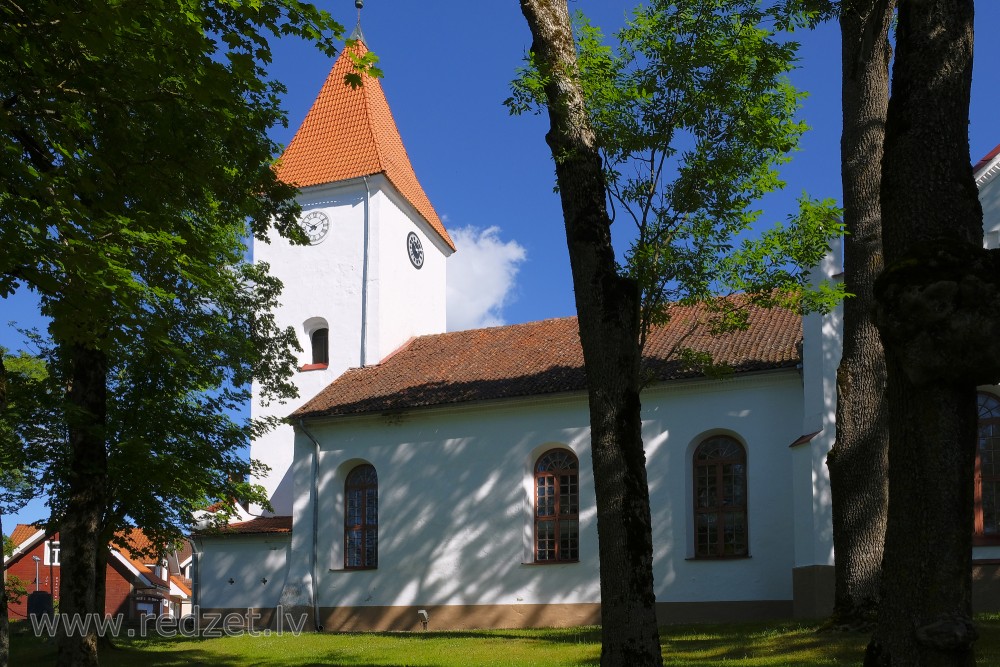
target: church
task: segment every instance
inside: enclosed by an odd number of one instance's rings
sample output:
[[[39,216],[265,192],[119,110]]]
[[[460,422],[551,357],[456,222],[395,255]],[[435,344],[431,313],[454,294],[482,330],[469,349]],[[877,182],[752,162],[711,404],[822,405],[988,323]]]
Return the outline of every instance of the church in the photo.
[[[584,368],[575,317],[446,333],[446,265],[456,247],[415,175],[379,81],[368,78],[360,89],[343,85],[353,61],[342,53],[277,167],[280,178],[301,188],[302,224],[310,245],[295,246],[280,238],[255,246],[255,261],[267,262],[285,286],[277,321],[296,330],[303,350],[296,379],[302,403],[265,405],[255,398],[253,417],[276,415],[287,423],[252,443],[251,455],[271,469],[262,480],[274,512],[252,508],[237,522],[195,535],[193,596],[202,613],[254,609],[267,624],[279,613],[308,614],[310,628],[333,630],[399,630],[582,625],[600,621],[599,561]],[[645,352],[651,382],[643,393],[643,430],[651,501],[657,610],[661,623],[822,616],[832,609],[834,559],[826,456],[834,442],[835,380],[840,352],[840,314],[800,316],[785,310],[754,310],[749,330],[711,336],[699,307],[684,307],[652,333]],[[990,502],[1000,479],[984,468],[977,480],[976,606],[982,610],[1000,594],[1000,510]],[[986,216],[987,246],[1000,246],[1000,146],[974,167]],[[982,389],[980,453],[985,462],[1000,445],[990,418],[1000,414],[1000,392]],[[695,374],[675,357],[681,346],[710,353],[734,372],[717,379]],[[815,280],[840,278],[837,247],[813,273]]]

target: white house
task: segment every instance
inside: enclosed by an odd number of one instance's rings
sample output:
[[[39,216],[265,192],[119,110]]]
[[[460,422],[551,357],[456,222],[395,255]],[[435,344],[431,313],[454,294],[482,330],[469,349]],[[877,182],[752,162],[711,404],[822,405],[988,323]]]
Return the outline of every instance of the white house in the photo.
[[[569,318],[445,334],[445,269],[453,243],[416,179],[378,81],[368,79],[359,90],[342,85],[351,60],[341,55],[280,164],[279,176],[302,187],[303,227],[313,244],[295,247],[280,239],[254,250],[286,284],[278,321],[296,328],[304,351],[297,381],[304,405],[254,405],[255,414],[290,416],[289,424],[252,444],[252,456],[272,467],[265,480],[275,511],[196,538],[195,600],[202,611],[256,608],[269,623],[276,608],[308,612],[316,625],[331,630],[414,629],[428,618],[431,629],[597,623],[600,610],[596,525],[586,392],[576,322]],[[834,440],[835,375],[840,348],[838,315],[798,317],[789,312],[754,310],[748,331],[710,336],[702,310],[678,307],[670,324],[652,335],[646,355],[652,382],[642,395],[654,544],[654,571],[658,610],[662,622],[749,617],[819,616],[831,608],[833,551],[826,456]],[[976,167],[992,246],[1000,245],[1000,158],[995,151]],[[708,351],[735,371],[724,379],[710,379],[686,370],[675,358],[678,346]],[[979,579],[996,577],[1000,546],[977,546]],[[980,511],[981,543],[1000,535],[1000,516],[990,506]],[[815,271],[816,278],[838,279],[841,269],[831,258]],[[983,476],[980,484],[990,489],[1000,481]],[[977,595],[996,590],[980,583]]]

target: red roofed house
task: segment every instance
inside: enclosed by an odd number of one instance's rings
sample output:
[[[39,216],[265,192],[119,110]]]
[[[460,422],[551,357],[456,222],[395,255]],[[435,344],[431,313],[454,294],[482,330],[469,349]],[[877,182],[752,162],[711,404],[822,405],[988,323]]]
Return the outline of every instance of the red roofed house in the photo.
[[[445,265],[455,247],[414,174],[379,81],[367,78],[360,89],[343,85],[352,61],[342,54],[276,169],[280,177],[301,187],[302,226],[312,243],[297,247],[277,238],[254,249],[286,286],[277,321],[296,330],[303,348],[297,382],[304,403],[253,405],[254,416],[289,416],[288,424],[253,443],[252,455],[272,468],[261,482],[270,494],[275,516],[256,510],[223,530],[202,532],[195,539],[195,601],[203,611],[259,609],[269,622],[275,610],[307,614],[313,626],[334,630],[413,629],[428,617],[431,629],[597,623],[600,612],[599,567],[585,376],[575,318],[445,333]],[[662,621],[822,615],[831,609],[833,552],[826,457],[834,440],[835,373],[840,355],[839,315],[801,317],[785,310],[751,310],[748,330],[712,336],[704,309],[683,307],[649,337],[645,362],[650,382],[643,394],[643,430],[652,510],[657,611]],[[993,246],[1000,245],[1000,188],[994,187],[1000,159],[995,155],[977,168]],[[683,347],[708,353],[735,371],[725,378],[706,377],[682,364],[676,352]],[[1000,537],[1000,512],[978,518],[986,543]],[[813,273],[816,279],[838,280],[837,250]],[[999,558],[1000,546],[980,546],[976,558]],[[1000,403],[990,387],[984,401]]]
[[[126,536],[127,548],[109,545],[106,574],[105,613],[109,615],[121,615],[127,622],[135,622],[145,615],[178,617],[190,613],[191,601],[191,580],[182,573],[181,562],[190,561],[190,545],[159,559],[154,559],[144,555],[151,543],[141,530],[133,529]],[[17,576],[23,583],[28,593],[38,590],[50,593],[57,605],[59,599],[61,570],[59,540],[59,533],[47,533],[44,528],[32,525],[18,524],[10,536],[15,547],[11,556],[4,559],[4,574]],[[14,620],[27,618],[27,598],[23,597],[20,601],[9,605],[9,617]]]

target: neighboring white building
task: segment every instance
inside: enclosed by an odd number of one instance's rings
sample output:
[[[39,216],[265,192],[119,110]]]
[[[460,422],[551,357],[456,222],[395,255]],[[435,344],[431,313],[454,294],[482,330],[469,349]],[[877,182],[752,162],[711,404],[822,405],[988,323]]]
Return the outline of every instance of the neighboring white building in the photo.
[[[351,61],[342,55],[279,165],[279,177],[302,187],[303,225],[314,244],[295,247],[280,239],[255,247],[255,260],[268,262],[285,286],[278,322],[295,328],[304,350],[297,379],[304,405],[254,405],[254,415],[291,415],[290,424],[253,443],[252,456],[272,467],[264,481],[276,512],[197,537],[195,599],[203,611],[257,608],[268,623],[275,608],[312,614],[313,624],[332,630],[418,629],[425,611],[432,629],[593,623],[599,621],[599,569],[587,400],[576,321],[568,318],[445,334],[445,263],[455,247],[416,180],[378,81],[368,79],[360,90],[342,84]],[[788,312],[754,310],[748,331],[712,337],[698,308],[676,308],[670,324],[652,335],[646,351],[651,382],[642,397],[654,545],[654,572],[658,611],[663,622],[750,617],[820,616],[831,608],[833,551],[826,456],[834,440],[835,374],[840,354],[840,315],[798,317]],[[996,151],[976,167],[993,247],[1000,245],[1000,189],[993,184],[1000,165]],[[678,346],[707,351],[736,371],[723,379],[708,379],[685,369],[675,358]],[[830,259],[815,271],[815,279],[839,279],[840,267]],[[980,560],[1000,558],[1000,546],[981,546],[975,553]],[[992,516],[983,530],[989,542],[1000,518]],[[983,564],[978,577],[997,569]]]

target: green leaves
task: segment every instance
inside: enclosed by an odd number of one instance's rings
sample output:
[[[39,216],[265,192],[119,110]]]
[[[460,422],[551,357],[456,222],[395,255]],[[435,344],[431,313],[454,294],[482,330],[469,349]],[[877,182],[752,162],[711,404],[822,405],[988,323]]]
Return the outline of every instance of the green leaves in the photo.
[[[824,287],[810,293],[805,273],[827,252],[829,240],[842,232],[833,203],[803,200],[801,213],[755,241],[744,241],[759,225],[761,212],[754,207],[761,196],[784,187],[777,168],[788,162],[807,126],[795,117],[803,95],[785,78],[794,66],[798,44],[776,33],[772,26],[805,26],[831,10],[829,3],[793,0],[771,3],[755,0],[654,0],[636,8],[625,28],[615,35],[617,47],[607,46],[599,29],[578,13],[575,22],[579,80],[587,99],[587,109],[604,161],[612,220],[622,217],[635,225],[622,271],[642,286],[644,329],[669,317],[669,303],[703,301],[719,294],[746,292],[751,300],[810,310],[830,308],[838,295]],[[527,65],[519,71],[506,104],[513,114],[542,109],[546,79],[529,55]]]
[[[17,510],[32,497],[38,481],[33,474],[33,462],[37,460],[39,453],[29,446],[32,440],[50,435],[52,401],[46,399],[53,389],[44,360],[22,352],[17,355],[10,355],[0,346],[0,512],[4,513]]]
[[[109,522],[142,519],[151,530],[185,525],[192,505],[231,491],[250,469],[242,450],[258,427],[240,416],[254,380],[271,398],[292,396],[294,336],[278,328],[271,314],[281,286],[263,267],[247,264],[249,238],[265,239],[272,225],[282,234],[295,234],[298,209],[294,188],[279,182],[270,166],[279,148],[267,136],[268,129],[287,120],[278,102],[284,87],[267,75],[271,40],[291,34],[311,41],[329,55],[335,54],[344,30],[324,11],[298,0],[152,0],[138,4],[110,0],[41,0],[0,5],[0,194],[0,297],[23,285],[39,293],[52,340],[41,347],[50,385],[27,386],[47,413],[4,413],[10,453],[45,453],[44,477],[58,514],[65,475],[66,351],[71,345],[103,352],[110,361],[107,442],[115,506],[109,509]],[[135,492],[135,479],[157,479],[156,488]],[[373,71],[374,55],[364,62]]]

